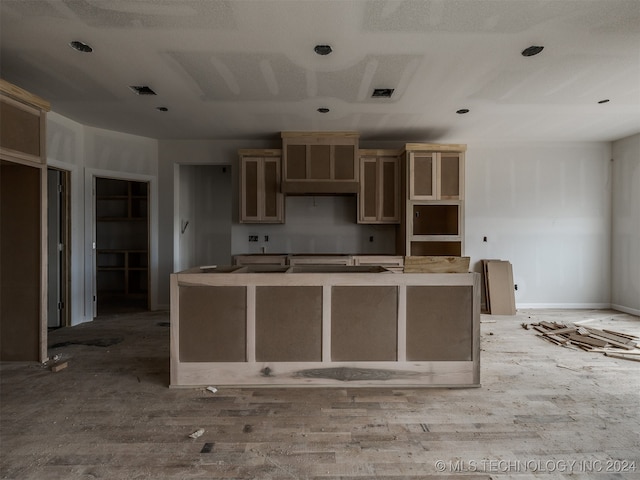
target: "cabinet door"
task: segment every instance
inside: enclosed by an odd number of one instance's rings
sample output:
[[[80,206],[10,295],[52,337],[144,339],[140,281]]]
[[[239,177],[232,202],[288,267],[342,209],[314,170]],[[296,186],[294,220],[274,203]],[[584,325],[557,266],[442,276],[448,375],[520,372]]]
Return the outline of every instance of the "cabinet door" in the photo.
[[[432,200],[436,199],[437,191],[436,172],[437,158],[437,153],[423,152],[409,152],[409,198],[412,200]]]
[[[256,222],[260,221],[260,203],[259,198],[260,194],[259,181],[259,173],[261,162],[261,158],[251,157],[243,157],[241,160],[241,175],[240,222]]]
[[[464,198],[464,154],[456,152],[444,152],[439,154],[437,165],[437,198],[445,200],[456,200]]]
[[[397,157],[362,157],[360,163],[359,217],[358,223],[399,223],[400,219],[399,210],[399,163]]]
[[[284,223],[283,195],[280,191],[280,157],[241,157],[240,218],[240,223]]]
[[[385,223],[399,223],[400,219],[399,197],[400,195],[399,180],[399,161],[397,157],[384,157],[378,159],[378,168],[381,180],[379,187],[380,196],[379,209],[379,220]]]
[[[284,223],[283,210],[283,196],[280,190],[280,177],[281,173],[280,164],[280,158],[274,157],[262,158],[262,178],[262,217],[261,219],[262,223]]]

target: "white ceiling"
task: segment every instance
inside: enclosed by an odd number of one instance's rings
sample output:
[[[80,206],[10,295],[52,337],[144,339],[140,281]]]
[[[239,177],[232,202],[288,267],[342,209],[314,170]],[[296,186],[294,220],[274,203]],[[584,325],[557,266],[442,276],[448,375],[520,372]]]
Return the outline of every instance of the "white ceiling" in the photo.
[[[84,124],[159,139],[233,139],[276,138],[282,130],[351,130],[360,132],[362,139],[417,141],[610,141],[640,132],[640,0],[255,0],[0,0],[1,77],[50,101],[53,111]],[[128,87],[132,85],[149,85],[158,96],[136,96]],[[94,53],[79,53],[68,46],[75,39],[92,45]],[[370,98],[374,88],[395,88],[391,99]],[[545,46],[542,54],[525,58],[520,51],[532,45]],[[331,44],[334,53],[322,57],[313,52],[316,44]],[[317,113],[318,107],[329,107],[330,113]],[[466,115],[455,114],[461,108],[471,109]],[[167,112],[156,111],[157,105],[169,108]]]

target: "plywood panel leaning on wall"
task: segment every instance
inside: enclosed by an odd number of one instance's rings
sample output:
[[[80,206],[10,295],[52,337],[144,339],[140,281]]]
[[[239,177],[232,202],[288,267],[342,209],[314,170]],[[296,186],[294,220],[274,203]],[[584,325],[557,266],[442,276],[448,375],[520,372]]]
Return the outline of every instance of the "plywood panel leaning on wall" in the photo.
[[[2,237],[0,244],[0,360],[29,361],[45,361],[47,356],[46,339],[47,316],[46,303],[47,299],[46,190],[45,116],[50,107],[48,102],[0,78],[0,229]]]

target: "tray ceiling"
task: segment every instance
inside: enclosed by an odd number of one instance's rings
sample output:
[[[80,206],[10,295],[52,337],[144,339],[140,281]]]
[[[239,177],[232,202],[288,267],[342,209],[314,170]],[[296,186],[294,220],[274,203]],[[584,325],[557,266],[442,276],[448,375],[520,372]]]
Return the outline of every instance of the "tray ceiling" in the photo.
[[[0,65],[2,77],[50,101],[54,112],[87,125],[159,139],[244,139],[277,138],[280,131],[305,130],[355,130],[364,139],[442,142],[501,141],[610,141],[640,132],[640,2],[636,0],[359,0],[289,1],[267,0],[1,0],[0,5]],[[80,53],[68,45],[77,40],[92,46],[92,53]],[[533,45],[544,46],[540,55],[523,57],[521,51]],[[394,88],[391,98],[372,98],[376,88]],[[129,86],[149,86],[157,95],[136,95]],[[315,45],[330,45],[333,51],[326,56],[314,53]],[[469,109],[463,116],[455,111]]]

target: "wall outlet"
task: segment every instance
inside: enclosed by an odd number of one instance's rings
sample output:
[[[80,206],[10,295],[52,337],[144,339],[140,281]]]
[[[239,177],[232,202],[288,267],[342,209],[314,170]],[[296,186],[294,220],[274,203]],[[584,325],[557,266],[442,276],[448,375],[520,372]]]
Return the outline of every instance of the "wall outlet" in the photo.
[[[269,241],[269,237],[268,235],[264,235],[264,241],[267,242]]]
[[[258,235],[249,235],[249,242],[257,242],[258,240]]]

